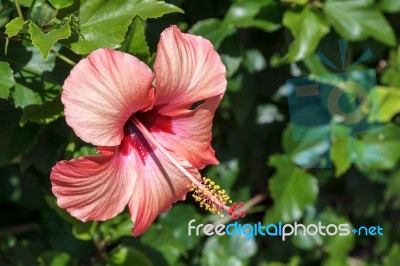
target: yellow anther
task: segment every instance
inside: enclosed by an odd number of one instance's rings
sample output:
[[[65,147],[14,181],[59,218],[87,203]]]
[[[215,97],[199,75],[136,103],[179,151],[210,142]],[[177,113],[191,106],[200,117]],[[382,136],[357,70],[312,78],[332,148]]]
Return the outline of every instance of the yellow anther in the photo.
[[[215,213],[223,217],[222,212],[222,208],[227,202],[231,203],[230,198],[226,193],[224,189],[220,190],[220,186],[215,184],[215,182],[208,178],[199,176],[198,178],[199,182],[197,186],[194,184],[191,185],[190,189],[193,193],[192,195],[196,202],[199,202],[200,207],[212,213]]]

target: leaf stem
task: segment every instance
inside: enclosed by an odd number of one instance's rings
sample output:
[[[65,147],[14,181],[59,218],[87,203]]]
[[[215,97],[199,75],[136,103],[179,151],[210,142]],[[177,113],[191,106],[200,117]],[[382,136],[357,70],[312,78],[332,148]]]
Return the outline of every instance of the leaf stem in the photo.
[[[35,5],[37,0],[33,0],[29,9],[26,16],[26,19],[29,19],[32,11]]]
[[[66,63],[72,66],[75,66],[76,64],[76,63],[72,61],[72,60],[61,54],[53,50],[52,50],[58,58],[65,62]]]
[[[21,17],[24,21],[23,13],[22,15],[21,9],[19,3],[19,1],[18,0],[14,0],[15,6],[17,10],[17,12],[20,18]]]

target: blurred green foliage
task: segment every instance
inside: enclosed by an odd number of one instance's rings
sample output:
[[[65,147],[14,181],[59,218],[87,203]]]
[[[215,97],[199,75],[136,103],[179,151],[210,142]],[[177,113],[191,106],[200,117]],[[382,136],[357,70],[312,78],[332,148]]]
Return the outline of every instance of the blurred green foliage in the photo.
[[[268,265],[272,266],[323,265],[330,266],[353,265],[373,265],[400,266],[400,48],[398,44],[400,29],[400,2],[395,0],[172,0],[167,2],[154,0],[2,0],[0,7],[0,138],[0,265]],[[50,188],[49,174],[52,166],[61,159],[69,159],[94,153],[94,149],[78,139],[65,122],[60,96],[63,82],[75,62],[97,48],[108,47],[125,51],[152,65],[160,32],[171,24],[176,24],[184,31],[205,37],[213,43],[227,68],[228,89],[214,120],[213,145],[222,164],[205,169],[205,175],[212,177],[226,189],[235,201],[247,201],[259,194],[265,195],[265,200],[250,210],[241,222],[299,222],[351,223],[354,227],[362,225],[381,225],[384,229],[384,236],[356,237],[352,235],[344,237],[302,236],[291,237],[284,242],[277,238],[259,236],[247,241],[243,237],[187,236],[187,224],[192,218],[202,223],[213,222],[218,218],[202,211],[189,199],[179,203],[170,211],[161,215],[145,234],[137,238],[132,237],[130,216],[125,212],[107,222],[80,222],[58,207]],[[321,51],[336,64],[341,65],[337,42],[341,37],[350,41],[345,64],[350,67],[366,49],[370,48],[375,55],[356,68],[375,70],[380,84],[372,90],[372,106],[379,109],[379,115],[371,111],[368,121],[382,123],[382,128],[355,136],[348,133],[343,126],[333,123],[315,127],[313,132],[340,132],[329,139],[293,141],[285,80],[300,76],[307,76],[320,82],[335,82],[331,80],[321,80],[322,74],[333,73],[317,59],[317,51]],[[311,166],[331,157],[333,168],[315,168]],[[310,120],[317,119],[319,111],[310,115]]]

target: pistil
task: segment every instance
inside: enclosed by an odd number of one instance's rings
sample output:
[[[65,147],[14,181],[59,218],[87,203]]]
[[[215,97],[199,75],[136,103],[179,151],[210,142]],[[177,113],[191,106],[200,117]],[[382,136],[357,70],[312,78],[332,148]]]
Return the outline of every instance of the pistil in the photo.
[[[199,203],[201,207],[213,213],[220,214],[218,215],[223,216],[222,212],[224,210],[229,213],[232,209],[225,204],[232,203],[229,197],[223,189],[221,190],[219,185],[217,185],[212,181],[209,178],[201,177],[200,173],[196,177],[191,174],[160,144],[140,121],[136,117],[131,117],[131,120],[141,132],[146,139],[152,144],[176,167],[190,180],[192,184],[190,188],[190,192],[192,190],[194,199]]]

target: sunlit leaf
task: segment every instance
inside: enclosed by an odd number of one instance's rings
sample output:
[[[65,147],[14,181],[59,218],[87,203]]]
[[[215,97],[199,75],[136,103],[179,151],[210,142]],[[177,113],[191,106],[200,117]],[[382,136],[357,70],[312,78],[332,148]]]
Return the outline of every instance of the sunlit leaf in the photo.
[[[158,265],[175,265],[177,262],[179,257],[186,252],[186,248],[184,244],[180,241],[174,237],[174,229],[163,225],[161,222],[160,224],[151,226],[141,238],[141,242],[147,246],[151,247],[159,252],[163,255],[163,263]]]
[[[242,58],[240,57],[233,57],[225,54],[221,54],[221,59],[225,66],[226,66],[227,72],[227,76],[228,78],[234,75],[238,70],[242,61]]]
[[[255,74],[253,73],[259,72],[265,69],[267,65],[267,63],[263,55],[259,50],[253,49],[248,49],[250,50],[246,50],[244,60],[244,66],[246,67],[250,74]]]
[[[390,169],[396,165],[400,158],[400,149],[398,149],[400,142],[400,127],[396,125],[392,124],[385,124],[381,130],[374,132],[369,132],[364,134],[361,140],[362,146],[362,151],[358,157],[359,159],[355,162],[362,168],[367,167],[371,169]]]
[[[190,33],[195,35],[199,35],[204,37],[211,41],[217,49],[221,44],[224,40],[226,38],[236,32],[236,30],[233,25],[224,25],[220,19],[212,18],[200,21],[193,25],[189,32]]]
[[[379,2],[379,6],[384,12],[388,12],[392,13],[399,12],[400,10],[400,2],[396,0],[380,0]]]
[[[247,260],[257,252],[257,246],[254,238],[246,240],[246,236],[242,235],[231,236],[225,235],[223,236],[213,236],[208,238],[203,248],[202,265],[213,266],[235,265],[242,266],[247,265]]]
[[[147,61],[150,56],[150,52],[145,33],[145,29],[143,20],[139,18],[135,18],[127,35],[123,44],[122,45],[121,50],[129,53],[141,59],[142,60]]]
[[[13,71],[10,67],[8,63],[0,61],[0,81],[1,79],[0,86],[0,98],[8,98],[8,97],[10,93],[10,89],[15,85],[15,81],[13,75]]]
[[[303,59],[312,53],[317,47],[322,37],[323,37],[329,32],[330,28],[328,23],[324,17],[317,11],[311,8],[305,7],[299,12],[289,10],[285,12],[283,20],[283,24],[288,28],[289,28],[294,38],[293,42],[290,44],[288,53],[285,55],[284,60],[291,62],[292,61],[297,61]]]
[[[10,38],[18,34],[23,28],[27,21],[25,21],[20,17],[16,17],[7,24],[6,25],[6,30],[5,32],[8,36]]]
[[[325,155],[329,150],[331,146],[329,136],[328,138],[330,127],[326,125],[317,126],[304,128],[301,135],[299,132],[296,136],[297,137],[296,141],[293,137],[292,127],[287,127],[283,134],[283,147],[285,151],[290,157],[295,164],[304,168],[313,167],[311,166],[317,165],[320,160],[325,157]]]
[[[110,266],[127,266],[134,265],[149,266],[153,265],[150,260],[146,255],[139,251],[131,247],[122,247],[115,249],[112,253],[110,258],[108,262]]]
[[[136,3],[134,7],[134,12],[143,19],[153,18],[157,18],[161,17],[166,14],[177,12],[182,13],[184,13],[183,10],[178,7],[163,1],[153,0],[136,1]]]
[[[43,253],[38,257],[38,262],[40,266],[69,266],[73,265],[73,262],[71,256],[67,253],[63,252],[51,251],[47,251]]]
[[[65,8],[71,6],[74,2],[74,0],[49,0],[49,1],[53,7],[57,8],[58,9]]]
[[[274,207],[266,213],[266,221],[270,222],[276,222],[280,221],[285,222],[290,222],[295,221],[301,218],[306,207],[314,203],[318,194],[318,183],[315,177],[303,170],[299,169],[294,166],[289,158],[283,155],[276,155],[271,157],[269,163],[277,169],[277,173],[269,180],[269,190],[274,201]]]
[[[377,110],[370,112],[368,118],[370,122],[387,122],[391,120],[396,114],[400,113],[400,90],[395,88],[382,87],[378,87],[371,92],[372,108]]]
[[[281,0],[281,2],[285,3],[289,3],[301,5],[304,5],[308,3],[308,0]]]
[[[102,237],[105,241],[109,242],[113,242],[118,240],[122,237],[132,237],[132,228],[133,224],[131,218],[126,214],[121,214],[111,219],[101,223],[99,227],[99,231],[102,233]]]
[[[232,4],[226,14],[223,21],[223,25],[233,25],[239,28],[248,28],[252,27],[261,29],[265,31],[270,32],[277,30],[281,26],[273,22],[263,19],[257,18],[257,14],[259,14],[262,8],[274,4],[273,0],[249,0],[247,1],[237,1]]]
[[[140,1],[136,0],[132,1],[118,0],[113,1],[103,0],[96,0],[92,1],[86,0],[82,0],[79,11],[80,19],[80,37],[76,40],[69,40],[68,43],[74,52],[80,54],[87,54],[98,48],[118,48],[124,40],[126,34],[129,26],[133,18],[137,15],[143,19],[156,18],[174,12],[183,12],[180,8],[162,1],[150,0]]]
[[[374,1],[370,0],[327,0],[323,7],[324,12],[326,13],[335,29],[340,35],[342,37],[352,41],[360,41],[365,39],[370,36],[379,41],[391,46],[394,46],[396,42],[395,34],[392,28],[378,8],[374,5]]]
[[[29,27],[29,33],[31,34],[32,44],[37,47],[40,51],[44,60],[47,60],[49,52],[50,52],[56,42],[62,39],[67,39],[71,35],[71,31],[69,23],[69,20],[67,20],[62,22],[62,24],[59,28],[55,28],[46,33],[43,32],[42,29],[37,26],[34,22],[30,22]]]
[[[347,257],[348,253],[352,250],[355,244],[355,237],[351,230],[352,230],[352,226],[346,218],[338,215],[332,210],[328,208],[323,211],[318,217],[318,221],[327,226],[327,225],[332,224],[338,226],[341,224],[347,224],[350,225],[346,227],[348,231],[346,235],[340,235],[339,232],[333,236],[326,236],[322,238],[323,240],[324,246],[329,255],[327,259],[324,261],[324,265],[330,266],[341,265],[346,265]],[[345,231],[343,229],[343,234]]]

